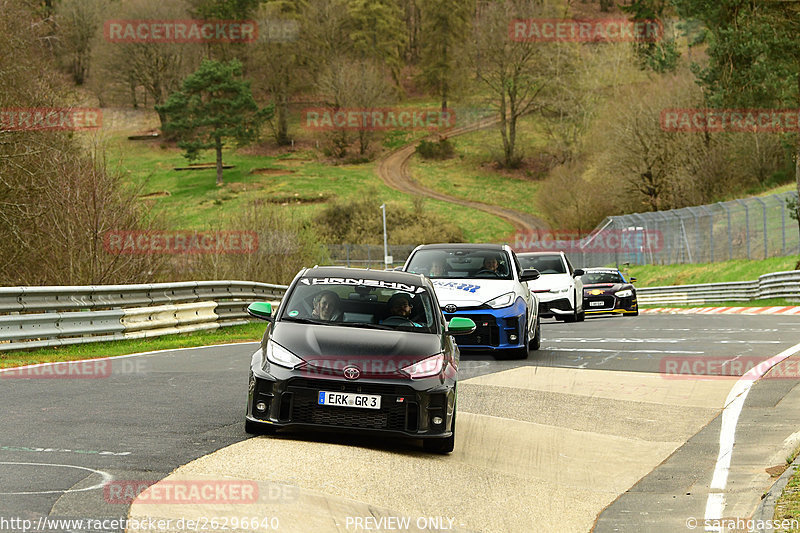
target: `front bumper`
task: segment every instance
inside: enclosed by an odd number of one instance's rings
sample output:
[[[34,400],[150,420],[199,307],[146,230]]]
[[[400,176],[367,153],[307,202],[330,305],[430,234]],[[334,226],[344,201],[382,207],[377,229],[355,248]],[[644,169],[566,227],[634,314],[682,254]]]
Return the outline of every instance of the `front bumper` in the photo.
[[[528,326],[526,305],[522,299],[518,298],[515,304],[504,308],[494,309],[488,307],[460,309],[453,313],[444,312],[445,319],[448,321],[454,317],[460,317],[469,318],[475,322],[476,330],[471,334],[454,337],[460,350],[500,350],[517,349],[524,346],[525,330]]]
[[[550,293],[537,293],[536,295],[539,299],[539,314],[540,318],[551,318],[557,315],[570,315],[574,313],[574,308],[573,303],[567,296],[560,296]]]
[[[301,372],[282,368],[271,365],[270,372],[251,372],[246,419],[274,427],[322,428],[360,432],[378,433],[415,438],[434,438],[449,437],[452,433],[452,424],[456,395],[455,382],[450,380],[441,381],[438,377],[418,380],[378,379],[350,381],[330,375],[324,376],[301,375]],[[377,394],[381,396],[381,409],[371,409],[322,405],[317,404],[320,391]],[[260,410],[255,406],[262,402],[266,409]],[[438,425],[434,421],[436,417],[443,419]]]
[[[638,307],[637,298],[634,296],[623,298],[619,298],[613,294],[605,294],[603,295],[588,295],[584,296],[584,307],[586,314],[594,315],[601,314],[634,314],[638,312]],[[603,305],[592,305],[593,302],[601,302]]]

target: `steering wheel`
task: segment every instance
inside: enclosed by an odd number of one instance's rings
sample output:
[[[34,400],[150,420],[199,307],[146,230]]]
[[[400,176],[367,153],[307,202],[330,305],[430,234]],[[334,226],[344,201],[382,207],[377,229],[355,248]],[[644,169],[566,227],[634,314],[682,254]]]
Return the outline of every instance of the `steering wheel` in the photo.
[[[497,271],[482,269],[475,274],[476,277],[490,277],[487,275],[491,274],[494,277],[498,277],[499,275]]]
[[[404,326],[414,326],[414,322],[407,318],[400,316],[390,316],[380,322],[381,325]]]

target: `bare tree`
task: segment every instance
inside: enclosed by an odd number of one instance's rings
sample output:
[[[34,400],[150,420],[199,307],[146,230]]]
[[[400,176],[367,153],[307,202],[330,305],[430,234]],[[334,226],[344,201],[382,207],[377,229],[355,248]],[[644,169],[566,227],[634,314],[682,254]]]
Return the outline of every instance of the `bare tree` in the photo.
[[[62,0],[56,5],[55,14],[55,19],[57,30],[58,45],[55,50],[77,85],[83,85],[89,75],[92,51],[98,31],[101,27],[104,4],[104,0]]]
[[[133,105],[139,104],[135,98],[136,88],[141,88],[149,96],[151,104],[156,105],[165,103],[169,94],[180,88],[182,80],[197,68],[202,58],[202,48],[193,43],[112,43],[104,42],[98,49],[98,63],[101,70],[100,74],[105,80],[115,83],[131,96]],[[158,0],[129,0],[117,8],[120,12],[117,16],[126,19],[156,19],[173,20],[189,18],[185,2],[181,0],[166,2]],[[159,113],[162,125],[165,118]]]
[[[502,164],[507,167],[517,167],[522,159],[517,146],[517,126],[521,116],[541,109],[546,92],[551,89],[552,81],[559,79],[573,56],[569,46],[562,43],[544,43],[510,39],[509,26],[512,20],[547,16],[546,8],[537,0],[502,0],[483,4],[475,21],[472,63],[482,89],[488,91],[490,98],[489,104],[498,110],[500,118],[500,130],[503,148]]]
[[[386,81],[384,72],[370,61],[341,60],[334,62],[326,72],[319,79],[318,86],[321,93],[328,97],[327,107],[332,114],[340,109],[349,109],[368,110],[389,102],[392,96],[392,90]],[[334,129],[329,138],[335,154],[340,158],[345,156],[350,142],[350,133],[346,127]],[[359,143],[359,155],[366,155],[371,141],[375,134],[375,129],[369,123],[363,122],[354,130]]]

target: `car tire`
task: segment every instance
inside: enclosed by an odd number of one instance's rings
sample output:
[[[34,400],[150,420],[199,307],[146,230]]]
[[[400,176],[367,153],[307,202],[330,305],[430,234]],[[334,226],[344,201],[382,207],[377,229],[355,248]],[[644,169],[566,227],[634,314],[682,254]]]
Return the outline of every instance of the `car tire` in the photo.
[[[514,349],[508,351],[509,355],[508,359],[524,360],[528,358],[529,354],[529,334],[526,327],[525,336],[523,340],[522,347]]]
[[[456,409],[454,405],[451,436],[443,438],[423,439],[423,447],[426,452],[440,454],[450,454],[454,449],[456,422]]]
[[[577,316],[577,321],[579,322],[583,322],[585,319],[585,311],[581,311]]]
[[[537,318],[534,337],[529,344],[529,350],[532,351],[538,350],[540,348],[541,340],[541,333],[540,322]]]

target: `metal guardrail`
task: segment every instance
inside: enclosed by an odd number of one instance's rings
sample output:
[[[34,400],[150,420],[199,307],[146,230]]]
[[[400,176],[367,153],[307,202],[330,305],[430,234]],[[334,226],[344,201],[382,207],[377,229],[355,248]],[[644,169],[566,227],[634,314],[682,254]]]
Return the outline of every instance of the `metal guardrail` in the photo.
[[[210,281],[131,285],[22,287],[0,287],[0,352],[14,350],[150,337],[243,324],[248,321],[246,306],[257,300],[277,301],[283,297],[288,286],[242,281]],[[734,282],[643,288],[636,289],[641,304],[701,304],[728,301],[747,301],[770,298],[783,298],[800,301],[800,271],[787,271],[761,275],[757,281]]]
[[[637,288],[637,298],[640,304],[701,304],[732,301],[749,301],[773,298],[782,298],[792,301],[800,301],[800,271],[784,271],[762,275],[755,281],[731,282],[643,288]]]
[[[127,285],[19,287],[0,287],[0,352],[13,350],[149,337],[230,326],[247,323],[246,306],[257,300],[280,301],[288,286],[242,281],[204,281],[189,282]]]

